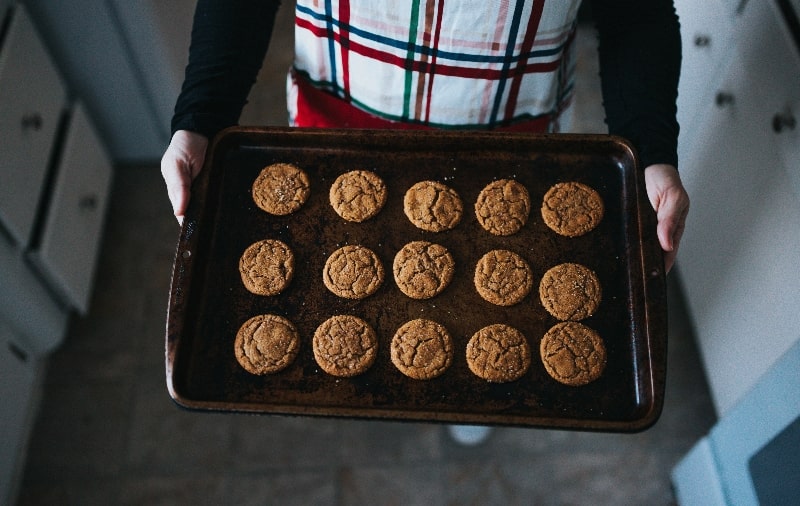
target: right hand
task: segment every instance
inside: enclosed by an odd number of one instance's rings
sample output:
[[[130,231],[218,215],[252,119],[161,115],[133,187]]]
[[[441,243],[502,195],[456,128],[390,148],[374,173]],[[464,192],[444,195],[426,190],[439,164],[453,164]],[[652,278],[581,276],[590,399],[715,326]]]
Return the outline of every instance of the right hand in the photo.
[[[161,161],[161,172],[167,187],[168,195],[178,222],[182,224],[190,196],[190,190],[192,182],[202,169],[208,143],[208,138],[200,134],[185,130],[177,130],[174,135]]]
[[[663,251],[666,271],[669,272],[675,261],[690,205],[689,197],[681,181],[678,171],[674,166],[666,164],[655,164],[646,168],[644,173],[647,193],[652,206],[657,215],[657,236]]]

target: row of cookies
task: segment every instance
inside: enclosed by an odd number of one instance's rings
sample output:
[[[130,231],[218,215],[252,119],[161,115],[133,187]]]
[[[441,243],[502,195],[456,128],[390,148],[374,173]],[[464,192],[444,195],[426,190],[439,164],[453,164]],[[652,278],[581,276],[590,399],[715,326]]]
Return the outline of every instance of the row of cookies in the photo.
[[[544,223],[553,231],[566,237],[578,237],[594,229],[602,220],[604,213],[604,203],[597,191],[583,183],[571,181],[556,183],[546,192],[542,200],[541,212]],[[477,198],[474,207],[476,218],[484,230],[496,236],[508,236],[517,233],[527,223],[531,207],[531,199],[528,191],[523,184],[513,179],[500,179],[491,182],[482,189]],[[445,184],[435,181],[421,181],[409,188],[404,195],[404,212],[410,221],[420,229],[432,232],[440,232],[452,229],[460,222],[463,212],[463,204],[457,192]]]
[[[378,353],[378,338],[372,327],[362,319],[351,315],[336,315],[324,321],[314,332],[312,345],[315,361],[324,372],[337,377],[353,377],[364,373],[374,364]],[[557,324],[545,334],[540,343],[540,354],[545,370],[556,380],[569,386],[581,386],[595,380],[600,373],[605,362],[604,350],[597,334],[587,327],[575,322]],[[234,353],[239,364],[250,373],[256,375],[272,374],[287,368],[295,359],[300,349],[300,336],[292,321],[277,315],[268,314],[252,317],[241,326],[234,341]],[[453,339],[443,325],[429,319],[414,319],[402,325],[393,336],[390,346],[390,360],[401,373],[414,380],[428,380],[442,375],[451,365],[454,353]],[[470,371],[478,377],[493,383],[503,383],[515,381],[523,377],[531,365],[531,349],[525,336],[515,328],[504,324],[493,324],[479,329],[466,344],[465,356]]]
[[[545,224],[560,235],[575,237],[585,234],[597,226],[604,214],[603,200],[594,189],[580,182],[563,182],[553,185],[543,197],[541,211]],[[477,197],[474,208],[479,223],[487,231],[500,237],[517,233],[527,222],[531,207],[531,198],[525,186],[514,179],[500,179],[487,184]],[[463,201],[454,189],[438,181],[425,180],[412,185],[404,194],[404,213],[416,227],[431,232],[440,232],[452,229],[460,222],[463,214]],[[294,213],[306,202],[310,193],[310,180],[305,171],[295,165],[287,163],[275,163],[263,168],[252,185],[252,198],[259,208],[273,215],[284,216]],[[380,212],[386,202],[388,192],[384,181],[372,171],[354,170],[339,175],[329,189],[329,201],[336,213],[345,220],[358,223],[368,220]]]
[[[549,374],[564,384],[583,385],[596,380],[604,371],[607,359],[605,343],[596,330],[578,322],[592,315],[598,308],[601,298],[601,285],[595,273],[584,265],[568,262],[554,267],[545,274],[540,284],[540,299],[549,313],[561,321],[546,334],[540,346],[541,358]],[[595,190],[581,183],[571,182],[555,184],[544,197],[542,215],[549,228],[561,235],[569,237],[579,237],[598,225],[604,214],[603,200]]]
[[[547,311],[560,320],[581,321],[595,313],[601,301],[601,288],[597,276],[591,269],[576,263],[564,263],[551,268],[543,276],[539,285],[540,300]],[[414,299],[428,299],[440,293],[449,285],[455,270],[454,258],[444,246],[426,241],[412,241],[404,246],[395,256],[393,263],[394,279],[399,289],[407,296]],[[378,256],[371,249],[358,245],[347,245],[338,249],[327,258],[322,275],[322,280],[326,288],[339,297],[350,299],[362,299],[373,294],[384,282],[384,269]],[[509,250],[492,250],[481,257],[475,266],[474,285],[481,297],[490,303],[501,306],[511,306],[520,302],[531,290],[533,283],[532,269],[523,258]],[[277,295],[287,287],[294,274],[294,255],[288,245],[277,239],[265,239],[250,245],[240,258],[239,269],[242,281],[247,290],[254,294],[269,296]]]

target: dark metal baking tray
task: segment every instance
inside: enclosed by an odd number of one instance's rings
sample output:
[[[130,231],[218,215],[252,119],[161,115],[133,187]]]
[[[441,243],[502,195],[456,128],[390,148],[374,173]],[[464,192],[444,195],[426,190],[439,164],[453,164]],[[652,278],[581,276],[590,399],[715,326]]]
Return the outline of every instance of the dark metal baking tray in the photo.
[[[655,216],[647,200],[635,152],[624,139],[602,135],[540,135],[503,133],[340,130],[236,127],[222,132],[209,150],[204,170],[196,181],[177,247],[169,302],[166,341],[166,374],[169,393],[180,406],[198,410],[349,417],[630,432],[650,427],[661,414],[666,370],[666,287],[662,253],[655,236]],[[549,378],[537,354],[542,335],[558,321],[542,308],[536,287],[546,269],[561,262],[579,262],[595,270],[604,289],[600,310],[583,322],[597,331],[605,341],[608,357],[606,369],[599,379],[583,387],[568,387]],[[375,364],[363,375],[346,379],[326,375],[314,361],[311,340],[315,328],[333,314],[353,314],[366,320],[378,332],[379,354]],[[302,345],[296,361],[281,373],[254,377],[238,366],[232,345],[239,325],[254,315],[273,312],[291,319],[299,329]],[[408,379],[395,369],[389,357],[389,343],[396,330],[407,320],[423,317],[440,322],[452,333],[456,352],[452,365],[440,378],[424,381]],[[524,378],[507,384],[491,384],[473,375],[466,364],[465,346],[472,333],[491,323],[508,323],[523,332],[531,344],[533,363]],[[420,301],[403,296],[390,274],[394,254],[410,240],[430,240],[446,246],[456,259],[456,275],[448,288],[432,299]],[[596,229],[579,238],[560,237],[544,225],[539,210],[544,193],[558,181],[581,181],[596,189],[605,201],[606,215]],[[521,303],[510,307],[493,306],[479,297],[472,284],[475,263],[486,251],[498,248],[511,249],[527,260],[534,271],[534,289]],[[375,294],[359,301],[342,299],[329,292],[320,280],[325,259],[344,244],[363,244],[377,253],[387,270],[386,280]],[[237,268],[240,255],[248,245],[263,238],[277,238],[291,246],[296,256],[296,274],[289,287],[276,297],[253,296],[243,287]],[[479,227],[473,205],[482,187],[498,178],[513,178],[527,186],[533,204],[529,221],[519,233],[506,237],[492,236]],[[452,231],[433,233],[416,229],[403,214],[403,195],[411,185],[426,178],[444,182],[461,194],[466,212],[460,224]],[[263,212],[251,201],[251,184],[263,167],[274,162],[293,162],[309,173],[312,191],[308,201],[297,213],[279,218]],[[361,224],[343,221],[329,205],[328,188],[339,174],[354,169],[372,170],[385,180],[390,195],[379,215]]]

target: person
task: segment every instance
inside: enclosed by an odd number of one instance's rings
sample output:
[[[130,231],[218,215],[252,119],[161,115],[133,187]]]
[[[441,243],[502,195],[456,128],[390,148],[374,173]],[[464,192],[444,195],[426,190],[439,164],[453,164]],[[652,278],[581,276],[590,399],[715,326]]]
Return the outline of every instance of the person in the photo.
[[[412,129],[440,128],[555,132],[568,130],[575,69],[574,44],[580,0],[348,0],[296,0],[294,62],[287,79],[287,107],[290,125],[302,127],[354,127]],[[672,0],[590,0],[597,29],[602,98],[609,133],[629,139],[640,156],[648,197],[657,217],[656,236],[664,253],[666,271],[673,267],[689,208],[689,199],[678,174],[676,102],[681,58],[680,26]],[[277,0],[199,0],[196,7],[185,79],[175,107],[171,128],[173,135],[161,161],[161,169],[175,216],[182,221],[190,197],[191,183],[201,170],[209,140],[222,129],[236,124],[265,57],[279,4]],[[477,427],[464,442],[478,442],[486,431]]]
[[[295,61],[289,76],[288,107],[292,126],[362,126],[380,128],[461,128],[558,132],[569,110],[573,82],[574,56],[572,49],[580,0],[512,0],[494,3],[483,0],[441,0],[417,1],[357,0],[330,2],[298,0],[296,6]],[[672,0],[592,0],[591,7],[598,31],[602,95],[609,133],[629,139],[640,155],[648,198],[657,215],[657,238],[664,252],[667,272],[674,264],[689,208],[689,198],[678,176],[676,102],[681,55],[679,24]],[[195,10],[189,61],[171,125],[173,134],[160,164],[174,214],[181,222],[190,198],[191,183],[201,169],[209,140],[222,129],[236,124],[266,55],[279,0],[199,0]]]

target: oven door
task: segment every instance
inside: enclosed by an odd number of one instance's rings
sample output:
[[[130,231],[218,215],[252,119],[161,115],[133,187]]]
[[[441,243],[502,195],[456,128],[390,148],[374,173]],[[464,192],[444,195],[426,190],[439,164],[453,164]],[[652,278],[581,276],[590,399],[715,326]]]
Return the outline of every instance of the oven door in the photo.
[[[798,340],[759,381],[756,385],[732,410],[717,423],[708,436],[702,439],[673,470],[672,478],[677,502],[683,506],[694,505],[714,506],[733,505],[780,505],[795,504],[800,494],[800,382],[800,340]]]

